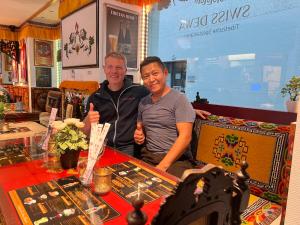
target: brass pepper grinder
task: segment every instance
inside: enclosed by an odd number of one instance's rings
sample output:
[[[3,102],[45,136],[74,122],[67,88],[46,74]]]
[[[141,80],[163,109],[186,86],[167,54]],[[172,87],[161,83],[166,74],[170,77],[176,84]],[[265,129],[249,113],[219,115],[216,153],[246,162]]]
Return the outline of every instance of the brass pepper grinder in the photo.
[[[134,207],[134,211],[128,213],[126,220],[127,220],[128,225],[142,225],[146,224],[148,218],[146,214],[142,211],[141,210],[144,204],[144,200],[140,199],[141,198],[137,198],[132,201],[132,206]]]
[[[56,150],[55,145],[55,137],[54,139],[55,132],[51,126],[49,129],[50,135],[48,143],[48,161],[47,166],[49,170],[54,172],[58,172],[61,170],[60,159],[60,158]]]

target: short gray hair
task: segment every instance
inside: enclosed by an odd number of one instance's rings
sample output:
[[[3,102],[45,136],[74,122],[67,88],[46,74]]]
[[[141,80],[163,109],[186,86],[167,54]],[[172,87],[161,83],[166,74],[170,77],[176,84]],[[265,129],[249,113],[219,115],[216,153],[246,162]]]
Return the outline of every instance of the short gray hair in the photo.
[[[105,62],[107,58],[112,57],[110,58],[114,58],[121,59],[124,63],[126,69],[127,67],[127,61],[126,57],[122,54],[117,52],[112,52],[108,53],[105,57]]]

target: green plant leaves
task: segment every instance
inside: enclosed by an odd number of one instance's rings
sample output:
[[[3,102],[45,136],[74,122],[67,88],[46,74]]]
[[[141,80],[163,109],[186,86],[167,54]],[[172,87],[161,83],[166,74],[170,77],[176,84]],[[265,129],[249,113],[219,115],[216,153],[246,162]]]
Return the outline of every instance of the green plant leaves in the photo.
[[[300,93],[300,76],[293,76],[288,82],[281,90],[281,93],[284,98],[288,93],[291,101],[296,101],[298,96]]]
[[[55,147],[58,153],[60,154],[64,154],[66,152],[64,151],[73,150],[79,150],[83,149],[84,150],[88,149],[88,145],[87,141],[86,136],[82,131],[73,124],[67,124],[66,127],[60,130],[56,133],[54,137],[55,143]]]

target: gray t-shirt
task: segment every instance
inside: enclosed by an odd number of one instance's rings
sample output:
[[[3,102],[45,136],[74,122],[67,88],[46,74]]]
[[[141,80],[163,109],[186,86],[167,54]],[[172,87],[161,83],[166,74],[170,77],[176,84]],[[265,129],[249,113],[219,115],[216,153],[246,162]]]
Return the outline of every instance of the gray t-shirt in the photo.
[[[145,135],[146,135],[146,146],[149,151],[154,152],[166,153],[171,148],[178,136],[178,132],[176,127],[176,123],[183,122],[194,122],[195,118],[195,112],[192,106],[188,101],[185,95],[175,90],[171,89],[165,96],[161,97],[159,101],[153,103],[151,99],[151,94],[147,96],[142,99],[139,105],[138,116],[138,121],[143,123]]]

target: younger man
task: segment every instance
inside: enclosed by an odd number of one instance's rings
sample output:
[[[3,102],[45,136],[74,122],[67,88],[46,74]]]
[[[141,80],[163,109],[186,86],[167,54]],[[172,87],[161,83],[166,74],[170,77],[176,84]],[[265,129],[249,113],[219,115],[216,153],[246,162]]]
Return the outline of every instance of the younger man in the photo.
[[[134,134],[134,139],[137,144],[142,144],[145,142],[146,146],[141,153],[142,160],[154,165],[159,169],[180,177],[185,169],[191,168],[191,164],[189,160],[191,155],[188,149],[191,140],[193,123],[195,119],[195,112],[186,97],[181,93],[172,89],[166,85],[166,80],[168,72],[161,60],[157,57],[147,57],[140,65],[141,76],[145,86],[151,93],[141,100],[139,106],[137,127]]]

